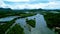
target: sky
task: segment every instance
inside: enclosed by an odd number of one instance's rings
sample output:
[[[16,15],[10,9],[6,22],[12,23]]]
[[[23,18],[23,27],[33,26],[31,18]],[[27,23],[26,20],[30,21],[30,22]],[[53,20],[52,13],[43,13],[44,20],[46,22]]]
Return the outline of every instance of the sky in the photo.
[[[60,9],[60,0],[0,0],[0,7],[5,8],[18,9],[40,9],[38,8],[47,9]]]

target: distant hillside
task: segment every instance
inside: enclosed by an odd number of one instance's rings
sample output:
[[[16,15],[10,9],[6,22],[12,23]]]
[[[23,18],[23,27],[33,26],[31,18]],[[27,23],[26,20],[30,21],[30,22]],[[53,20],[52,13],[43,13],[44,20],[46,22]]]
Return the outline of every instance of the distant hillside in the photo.
[[[17,12],[21,12],[32,11],[60,11],[59,9],[50,10],[52,9],[48,10],[49,9],[40,9],[42,8],[38,9],[27,9],[17,10],[13,10],[9,8],[0,8],[0,12],[4,11],[8,12],[6,11],[10,12],[8,11],[12,12],[10,11]]]
[[[9,8],[0,8],[0,12],[3,11],[11,11],[11,9]]]

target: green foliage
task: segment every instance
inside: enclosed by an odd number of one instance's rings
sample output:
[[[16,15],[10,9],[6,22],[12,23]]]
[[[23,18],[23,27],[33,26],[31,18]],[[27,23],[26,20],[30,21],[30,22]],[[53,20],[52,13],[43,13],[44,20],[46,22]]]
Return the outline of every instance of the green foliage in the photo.
[[[48,27],[52,28],[57,26],[60,27],[60,13],[54,14],[56,13],[45,13],[48,15],[44,15],[45,19],[47,23]]]
[[[35,27],[36,24],[35,20],[31,20],[33,19],[29,20],[26,20],[27,24],[31,25],[29,26]]]
[[[20,25],[17,24],[11,29],[10,30],[7,34],[24,34],[23,29]]]
[[[29,14],[22,12],[0,12],[0,18],[10,16],[21,16],[22,18],[25,17],[36,15],[33,13],[27,13]]]
[[[6,33],[4,32],[13,24],[13,22],[14,24],[16,19],[11,20],[13,21],[9,21],[2,25],[0,25],[0,32],[1,30],[0,34]]]
[[[20,14],[21,17],[24,18],[22,17],[27,17],[35,15],[36,14],[32,14],[30,13],[28,14]]]

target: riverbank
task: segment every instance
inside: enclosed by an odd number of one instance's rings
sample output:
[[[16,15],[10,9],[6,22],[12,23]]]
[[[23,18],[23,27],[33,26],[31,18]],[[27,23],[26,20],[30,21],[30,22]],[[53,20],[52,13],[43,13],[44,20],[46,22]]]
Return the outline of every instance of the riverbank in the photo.
[[[56,32],[60,32],[60,29],[56,29],[56,27],[60,27],[60,13],[46,13],[46,15],[44,15],[44,17],[46,21],[47,26],[52,30],[53,28],[55,31]]]

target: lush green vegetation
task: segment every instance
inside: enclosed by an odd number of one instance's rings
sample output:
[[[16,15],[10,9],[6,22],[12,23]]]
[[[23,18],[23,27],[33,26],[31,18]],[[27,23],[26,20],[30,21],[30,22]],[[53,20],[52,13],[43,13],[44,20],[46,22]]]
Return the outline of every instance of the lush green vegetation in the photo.
[[[12,21],[5,22],[5,24],[1,25],[0,26],[0,32],[1,30],[0,34],[4,34],[7,29],[14,23],[15,23],[15,20],[17,19],[13,19]]]
[[[0,12],[0,18],[10,16],[19,16],[23,18],[24,17],[32,16],[36,14],[35,13],[31,13],[19,12]]]
[[[14,10],[1,8],[0,11],[0,18],[6,17],[9,16],[20,16],[22,18],[32,16],[36,14],[36,13],[40,13],[40,14],[44,15],[44,17],[47,23],[47,26],[51,29],[56,27],[60,27],[60,13],[52,13],[51,11],[55,12],[54,11],[60,12],[60,10],[49,10],[37,9],[25,10]],[[7,29],[16,21],[14,20],[10,21],[5,23],[7,24],[0,25],[0,34],[4,34]],[[23,32],[23,29],[18,25],[14,26],[8,33],[9,34],[23,34],[22,30]],[[33,27],[35,27],[36,23],[35,20],[31,20],[33,19],[29,20],[28,19],[26,20],[27,24],[28,24]],[[29,13],[26,13],[27,12]],[[20,30],[20,28],[21,28],[21,29]],[[59,31],[60,31],[60,30],[59,29]]]
[[[24,29],[19,25],[17,24],[11,29],[10,30],[7,34],[24,34],[23,30],[24,32]]]
[[[49,27],[52,31],[52,29],[55,29],[55,32],[58,32],[60,34],[60,29],[55,28],[58,27],[60,28],[60,13],[57,13],[45,12],[44,18],[45,18],[48,29]]]
[[[35,18],[33,21],[32,19],[30,20],[26,19],[27,24],[28,24],[33,27],[35,27],[36,23]]]
[[[60,13],[46,13],[46,15],[44,15],[45,19],[47,23],[47,26],[52,29],[52,28],[59,27],[60,27]]]
[[[22,17],[27,17],[35,15],[33,12],[33,14],[29,13],[27,14],[20,14],[21,17],[24,18]]]
[[[24,17],[36,15],[33,13],[31,13],[30,14],[29,10],[13,10],[9,8],[5,9],[4,8],[0,8],[0,18],[10,16],[19,16]],[[29,12],[28,15],[26,12]]]

